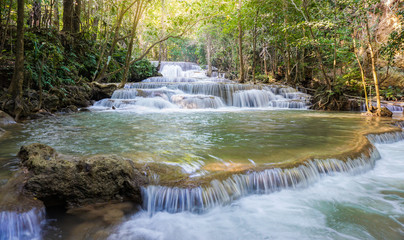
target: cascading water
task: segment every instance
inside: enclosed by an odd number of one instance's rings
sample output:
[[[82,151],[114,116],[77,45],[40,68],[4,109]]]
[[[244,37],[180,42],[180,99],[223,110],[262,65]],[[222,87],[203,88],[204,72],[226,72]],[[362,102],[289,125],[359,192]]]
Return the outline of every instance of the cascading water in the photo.
[[[391,144],[376,144],[381,156],[381,160],[377,162],[372,171],[354,176],[343,173],[336,173],[331,177],[326,177],[307,188],[297,190],[286,190],[269,194],[249,196],[245,197],[225,206],[216,207],[203,214],[193,214],[186,211],[174,214],[166,212],[160,212],[152,216],[146,211],[142,211],[134,215],[122,224],[108,239],[184,239],[221,239],[225,240],[242,239],[375,239],[403,239],[404,219],[403,195],[404,167],[402,152],[404,141]]]
[[[397,104],[393,104],[383,103],[382,101],[381,106],[386,108],[393,112],[403,112],[404,108],[404,103]],[[365,112],[366,111],[366,107],[364,103],[362,103],[361,106],[361,111]],[[375,106],[377,105],[376,102],[372,102],[372,105]]]
[[[297,167],[289,169],[282,169],[278,168],[265,170],[261,172],[255,172],[248,174],[237,174],[223,181],[213,180],[208,187],[188,188],[169,187],[159,186],[149,186],[142,189],[144,208],[151,215],[161,211],[166,211],[172,213],[185,211],[198,212],[202,212],[206,209],[230,203],[234,200],[249,194],[265,194],[274,192],[282,189],[306,187],[315,182],[325,174],[332,174],[338,172],[345,172],[353,174],[363,173],[372,169],[376,160],[381,157],[376,149],[371,149],[371,155],[368,157],[364,155],[356,159],[348,159],[344,161],[333,159],[309,161]]]
[[[4,211],[0,212],[0,240],[16,239],[25,240],[37,239],[41,239],[41,228],[40,226],[44,224],[45,220],[45,209],[43,208],[40,209],[34,208],[26,212]]]
[[[223,181],[213,180],[208,187],[189,188],[185,188],[158,186],[148,186],[142,189],[144,208],[151,215],[161,211],[166,211],[172,213],[185,211],[196,212],[202,212],[207,209],[216,206],[227,204],[238,198],[251,194],[259,194],[275,192],[284,189],[306,187],[315,182],[325,174],[332,174],[338,172],[343,172],[353,174],[363,173],[373,168],[376,160],[380,159],[379,151],[375,148],[371,148],[369,156],[363,155],[355,159],[348,159],[345,161],[335,159],[317,160],[311,160],[291,169],[279,169],[281,168],[268,169],[261,172],[254,172],[246,174],[237,174]],[[372,144],[385,144],[392,143],[404,140],[404,132],[392,132],[394,133],[372,134],[366,136]]]
[[[309,102],[309,96],[290,87],[275,85],[264,85],[238,84],[227,79],[214,77],[209,78],[199,66],[193,63],[179,62],[161,62],[160,72],[164,77],[154,77],[144,80],[139,83],[130,83],[126,84],[124,89],[117,90],[110,99],[104,99],[95,103],[93,108],[109,109],[107,108],[122,109],[150,108],[155,109],[213,109],[229,107],[246,108],[259,108],[306,109]]]

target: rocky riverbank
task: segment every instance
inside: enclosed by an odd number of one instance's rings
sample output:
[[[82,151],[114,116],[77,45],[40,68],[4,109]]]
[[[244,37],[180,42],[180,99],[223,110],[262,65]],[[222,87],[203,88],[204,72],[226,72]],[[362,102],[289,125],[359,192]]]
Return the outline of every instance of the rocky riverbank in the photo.
[[[95,82],[87,84],[83,84],[79,86],[68,85],[57,88],[53,88],[49,91],[45,91],[41,94],[39,91],[31,89],[26,90],[23,95],[23,111],[20,116],[20,120],[24,120],[35,119],[50,115],[56,112],[69,113],[78,111],[82,108],[88,107],[96,101],[101,99],[110,97],[117,88],[117,84],[113,83],[103,84]],[[14,117],[14,110],[15,102],[11,98],[7,98],[7,93],[4,88],[0,93],[0,109]]]

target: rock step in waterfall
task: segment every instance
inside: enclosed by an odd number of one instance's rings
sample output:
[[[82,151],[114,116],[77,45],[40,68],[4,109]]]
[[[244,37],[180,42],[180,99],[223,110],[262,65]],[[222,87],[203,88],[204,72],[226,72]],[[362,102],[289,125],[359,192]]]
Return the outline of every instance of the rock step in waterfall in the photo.
[[[285,189],[292,189],[308,187],[325,175],[330,175],[340,172],[354,175],[364,173],[372,169],[377,161],[381,156],[376,148],[373,146],[369,148],[369,154],[365,154],[353,159],[349,158],[345,160],[329,159],[320,160],[316,159],[308,161],[296,167],[283,169],[281,168],[273,168],[258,172],[254,172],[242,174],[236,174],[224,180],[212,180],[209,186],[190,188],[173,187],[156,185],[150,185],[142,188],[143,207],[151,216],[157,212],[163,211],[174,213],[186,211],[199,213],[216,206],[228,204],[238,198],[252,194],[267,194]],[[404,132],[389,133],[370,135],[366,136],[372,144],[387,144],[404,140]]]
[[[129,109],[139,107],[144,107],[158,109],[215,109],[228,107],[247,108],[260,108],[305,109],[308,107],[310,96],[293,88],[281,85],[265,85],[239,84],[225,78],[211,77],[207,77],[204,71],[196,63],[178,62],[162,62],[160,69],[161,77],[152,77],[137,83],[127,83],[124,88],[115,91],[110,99],[104,99],[95,103],[93,108],[106,109],[112,108],[117,109]]]

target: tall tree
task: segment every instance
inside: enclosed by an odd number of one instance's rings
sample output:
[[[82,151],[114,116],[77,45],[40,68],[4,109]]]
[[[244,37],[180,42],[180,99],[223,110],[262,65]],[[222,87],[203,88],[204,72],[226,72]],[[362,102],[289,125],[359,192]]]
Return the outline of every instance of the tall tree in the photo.
[[[165,23],[164,25],[165,17],[165,1],[163,0],[161,0],[161,11],[160,28],[161,26],[160,34],[160,38],[162,38],[164,34],[165,28]],[[160,67],[161,61],[165,61],[164,46],[164,42],[161,42],[159,45],[159,62],[158,67]]]
[[[244,83],[245,81],[245,68],[244,64],[243,45],[243,35],[242,16],[242,0],[239,0],[238,13],[238,42],[239,62],[239,81],[240,83]]]
[[[60,27],[59,18],[59,0],[54,0],[53,11],[53,16],[54,14],[53,21],[53,27],[55,27],[58,32]]]
[[[24,77],[24,0],[17,0],[17,31],[16,52],[16,56],[13,75],[8,91],[11,95],[15,102],[15,110],[14,108],[15,118],[18,120],[23,109],[22,102],[22,96]]]
[[[63,31],[72,33],[73,31],[73,23],[74,5],[74,0],[63,0]]]
[[[80,0],[75,0],[74,11],[72,18],[73,26],[72,30],[74,34],[80,32],[80,27],[81,21],[80,19],[81,15],[82,1]]]

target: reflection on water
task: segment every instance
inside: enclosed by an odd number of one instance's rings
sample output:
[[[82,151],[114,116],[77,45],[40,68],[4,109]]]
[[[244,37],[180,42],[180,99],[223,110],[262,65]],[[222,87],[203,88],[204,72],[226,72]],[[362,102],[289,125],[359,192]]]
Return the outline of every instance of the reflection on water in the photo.
[[[84,113],[61,117],[56,117],[29,122],[14,131],[10,138],[1,142],[0,158],[8,158],[15,155],[21,145],[38,142],[50,145],[63,153],[81,155],[104,154],[118,154],[145,161],[160,161],[180,164],[186,169],[193,171],[204,165],[211,164],[236,162],[250,165],[295,160],[310,155],[323,155],[343,151],[350,147],[357,136],[353,133],[367,129],[369,125],[356,114],[336,114],[318,113],[303,111],[257,111],[205,111],[138,114],[131,112],[104,112]]]

